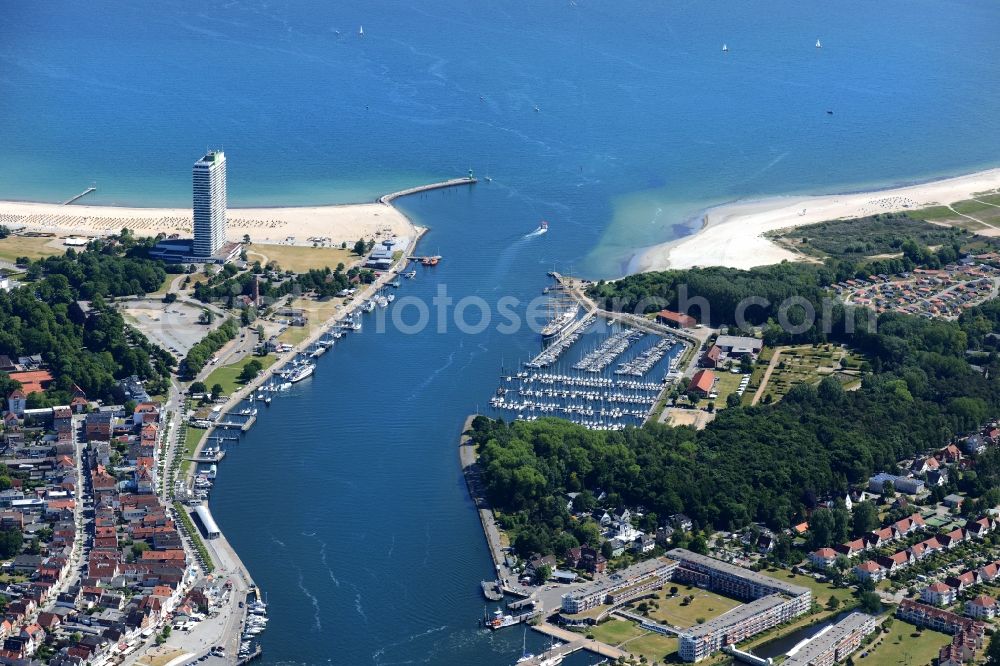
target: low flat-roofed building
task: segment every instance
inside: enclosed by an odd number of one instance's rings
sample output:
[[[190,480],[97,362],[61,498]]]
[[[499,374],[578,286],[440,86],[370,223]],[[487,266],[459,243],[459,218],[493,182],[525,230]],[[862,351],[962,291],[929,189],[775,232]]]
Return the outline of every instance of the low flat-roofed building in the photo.
[[[745,336],[719,335],[714,345],[731,356],[740,356],[744,354],[749,354],[754,355],[759,354],[763,346],[763,342],[761,339]]]
[[[211,539],[221,536],[221,531],[214,519],[209,509],[206,505],[202,504],[195,507],[195,514],[199,521],[204,532],[206,538]]]

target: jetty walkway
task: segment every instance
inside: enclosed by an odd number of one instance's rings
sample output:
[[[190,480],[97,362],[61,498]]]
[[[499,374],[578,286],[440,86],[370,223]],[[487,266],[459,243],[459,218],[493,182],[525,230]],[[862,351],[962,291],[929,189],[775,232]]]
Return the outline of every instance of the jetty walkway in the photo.
[[[628,657],[629,653],[620,649],[592,639],[583,638],[580,634],[563,629],[547,623],[541,623],[532,627],[536,631],[566,642],[556,646],[524,662],[524,666],[538,666],[547,660],[557,656],[565,656],[580,650],[586,650],[600,656],[617,660],[618,659]]]
[[[97,190],[96,186],[91,186],[82,192],[64,201],[63,201],[61,205],[69,205],[91,193]]]
[[[471,185],[475,184],[479,181],[472,176],[468,176],[410,188],[396,192],[390,193],[379,197],[378,202],[387,205],[396,199],[401,197],[433,190],[447,188],[464,185]]]

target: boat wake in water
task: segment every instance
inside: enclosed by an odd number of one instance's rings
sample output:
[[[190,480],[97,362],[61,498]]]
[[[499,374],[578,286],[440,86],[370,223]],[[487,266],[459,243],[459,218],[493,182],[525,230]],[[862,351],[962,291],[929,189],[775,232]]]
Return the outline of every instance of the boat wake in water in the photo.
[[[529,233],[524,235],[523,238],[527,239],[545,234],[548,230],[548,224],[544,219],[536,229]]]

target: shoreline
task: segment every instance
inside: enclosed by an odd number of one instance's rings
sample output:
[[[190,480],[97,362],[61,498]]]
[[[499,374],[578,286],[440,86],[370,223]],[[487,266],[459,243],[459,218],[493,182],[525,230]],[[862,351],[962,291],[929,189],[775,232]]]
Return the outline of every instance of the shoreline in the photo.
[[[386,194],[368,202],[319,205],[227,208],[227,239],[238,243],[247,235],[253,243],[265,245],[332,246],[383,236],[414,237],[417,228],[400,210],[391,204],[394,199],[414,193],[466,184],[474,184],[476,179],[460,178],[415,187]],[[192,208],[69,204],[28,201],[0,200],[0,224],[29,233],[59,236],[98,238],[114,234],[126,226],[137,236],[190,236],[193,232]]]
[[[862,217],[878,213],[897,212],[934,205],[945,205],[969,198],[974,194],[1000,188],[1000,167],[962,175],[879,189],[816,195],[792,195],[733,201],[699,211],[694,219],[701,218],[702,227],[691,235],[641,249],[628,262],[626,274],[701,266],[724,266],[743,269],[772,264],[787,260],[801,260],[800,256],[777,245],[763,235],[768,232],[838,219]]]
[[[356,313],[365,300],[405,271],[418,244],[429,228],[415,224],[391,204],[364,204],[384,208],[390,208],[406,221],[410,229],[406,250],[390,269],[382,272],[372,284],[355,294],[349,303],[325,320],[317,324],[307,337],[279,357],[269,368],[228,396],[226,401],[221,407],[217,421],[224,420],[227,414],[249,396],[253,395],[261,386],[327,333],[340,321]],[[260,592],[247,566],[243,562],[236,549],[228,540],[222,529],[216,539],[205,540],[206,546],[220,570],[232,569],[231,575],[239,577],[246,588]],[[190,457],[199,458],[216,428],[215,424],[205,430]],[[198,474],[198,465],[191,466],[181,479],[185,487],[190,488],[193,478]],[[224,632],[228,634],[220,637],[221,642],[228,644],[238,635],[230,624]],[[179,415],[178,427],[186,427],[182,411]],[[203,502],[211,510],[211,496]],[[175,502],[175,497],[172,493],[168,501]],[[241,618],[239,625],[241,632],[243,622]],[[190,515],[190,511],[184,506],[184,511]]]

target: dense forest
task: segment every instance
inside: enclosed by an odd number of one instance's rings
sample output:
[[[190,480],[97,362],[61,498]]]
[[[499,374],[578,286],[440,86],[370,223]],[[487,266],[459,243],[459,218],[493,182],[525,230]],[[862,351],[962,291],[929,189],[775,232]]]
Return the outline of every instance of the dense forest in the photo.
[[[116,380],[133,374],[150,381],[152,393],[164,386],[174,361],[172,357],[125,323],[120,313],[106,303],[105,297],[145,293],[157,290],[167,276],[163,264],[131,255],[132,244],[96,242],[85,252],[68,251],[65,255],[32,261],[24,260],[26,284],[0,294],[0,353],[13,357],[40,354],[56,379],[46,391],[29,395],[29,405],[68,404],[74,384],[79,385],[91,399],[117,400],[122,397],[117,393]],[[89,300],[93,314],[84,317],[75,306],[77,300]],[[7,375],[0,374],[0,389],[5,393],[15,385]]]
[[[747,316],[772,342],[843,342],[867,355],[871,366],[858,391],[844,391],[838,381],[828,377],[817,386],[799,385],[776,405],[726,408],[704,431],[653,425],[617,432],[590,431],[557,418],[510,424],[478,417],[473,426],[489,495],[522,550],[557,551],[579,537],[568,517],[566,493],[587,490],[587,498],[601,491],[609,493],[609,503],[644,507],[650,515],[663,517],[682,511],[703,527],[732,530],[757,520],[777,529],[787,527],[815,506],[818,499],[865,480],[872,472],[895,469],[897,459],[941,446],[1000,412],[1000,364],[995,354],[987,354],[978,367],[970,366],[965,354],[1000,329],[1000,307],[995,301],[969,311],[956,323],[887,313],[878,318],[876,329],[844,326],[845,312],[835,307],[829,332],[818,323],[792,335],[776,325],[777,304],[794,294],[807,300],[821,311],[826,286],[834,281],[842,265],[782,264],[745,271],[717,268],[644,274],[594,286],[590,293],[610,305],[647,311],[677,304],[678,285],[687,285],[690,297],[703,297],[710,307],[712,324],[732,326],[738,301],[751,295],[765,298],[772,304],[749,309]]]

